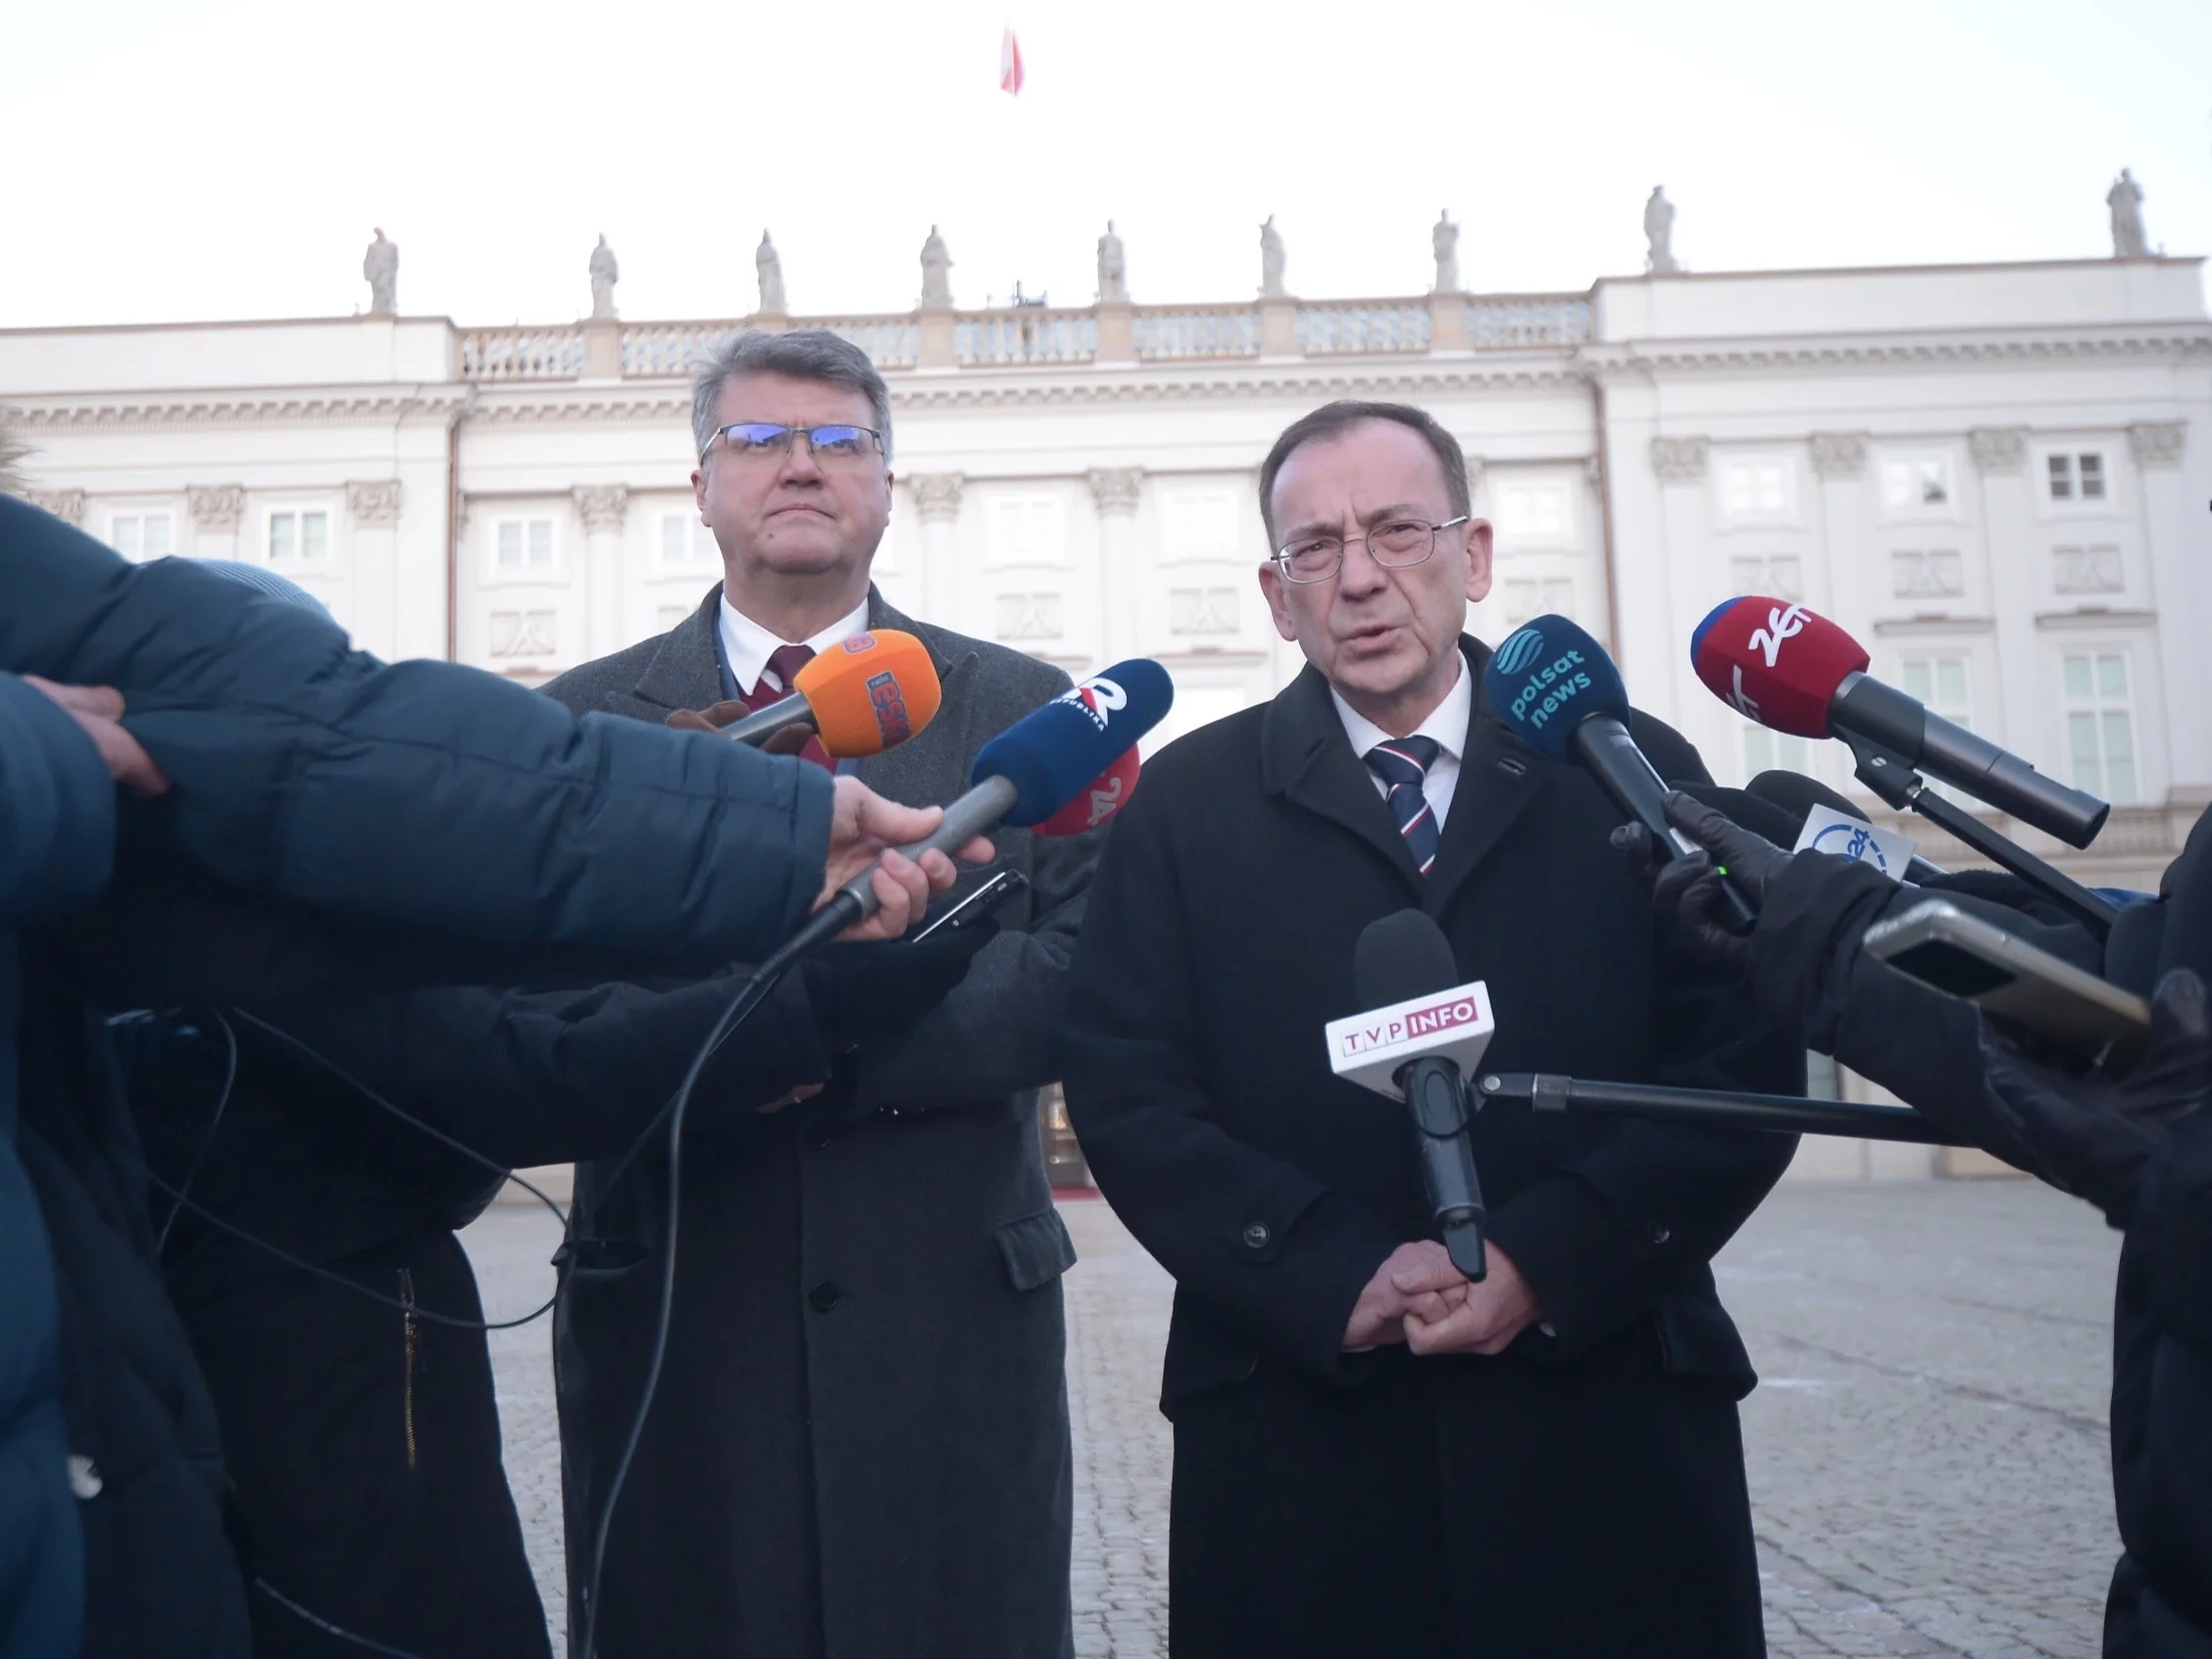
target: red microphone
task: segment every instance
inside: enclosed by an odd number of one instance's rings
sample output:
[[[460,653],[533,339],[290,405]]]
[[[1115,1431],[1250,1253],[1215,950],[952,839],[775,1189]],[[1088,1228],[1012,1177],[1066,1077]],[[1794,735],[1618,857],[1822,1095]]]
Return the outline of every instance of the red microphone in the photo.
[[[1692,635],[1691,660],[1697,675],[1715,694],[1758,724],[1807,738],[1837,737],[1849,743],[1866,765],[1868,749],[1925,772],[2076,848],[2088,847],[2110,812],[2107,803],[2039,774],[2030,763],[1926,709],[1920,702],[1865,674],[1870,657],[1847,632],[1801,605],[1759,595],[1728,600],[1709,613]]]
[[[1102,824],[1126,804],[1138,780],[1140,770],[1139,750],[1133,744],[1115,763],[1057,811],[1035,826],[1036,834],[1047,836],[1081,834]]]

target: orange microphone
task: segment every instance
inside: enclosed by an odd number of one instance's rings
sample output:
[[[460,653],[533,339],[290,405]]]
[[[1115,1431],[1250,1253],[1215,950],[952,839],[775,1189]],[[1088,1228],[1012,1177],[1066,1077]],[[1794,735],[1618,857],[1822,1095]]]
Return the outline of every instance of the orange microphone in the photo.
[[[882,630],[855,635],[817,654],[794,676],[791,693],[721,729],[725,737],[758,747],[779,733],[797,728],[818,734],[827,753],[837,760],[868,757],[908,740],[932,721],[941,703],[941,683],[927,649],[917,637],[903,631]]]

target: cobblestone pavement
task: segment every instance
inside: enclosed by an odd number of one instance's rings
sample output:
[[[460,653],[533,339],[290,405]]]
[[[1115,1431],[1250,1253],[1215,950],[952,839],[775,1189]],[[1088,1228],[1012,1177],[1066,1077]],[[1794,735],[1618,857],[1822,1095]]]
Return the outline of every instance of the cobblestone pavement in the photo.
[[[1904,1655],[2077,1656],[2096,1652],[2103,1591],[2115,1556],[2106,1439],[2110,1290],[2118,1243],[2088,1208],[2020,1182],[1786,1186],[1771,1198],[1716,1264],[1724,1297],[1743,1327],[1763,1381],[1743,1409],[1770,1648],[1776,1659]],[[1076,1448],[1074,1598],[1077,1653],[1091,1659],[1147,1659],[1164,1652],[1168,1432],[1155,1405],[1170,1284],[1098,1201],[1062,1206],[1083,1259],[1068,1279],[1070,1396]],[[545,1322],[493,1336],[508,1465],[557,1642],[562,1623],[557,1458]],[[537,1209],[498,1205],[465,1234],[493,1317],[526,1310],[544,1296],[558,1228]]]

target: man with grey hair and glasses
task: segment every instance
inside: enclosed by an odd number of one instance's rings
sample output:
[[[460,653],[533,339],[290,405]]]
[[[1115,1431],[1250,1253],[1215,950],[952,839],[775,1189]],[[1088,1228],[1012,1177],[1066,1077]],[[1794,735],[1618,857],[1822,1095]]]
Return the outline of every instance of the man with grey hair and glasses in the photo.
[[[1046,840],[1012,829],[994,836],[999,859],[954,892],[1008,867],[1029,879],[980,952],[942,952],[937,939],[872,952],[863,968],[797,975],[748,1038],[813,1049],[812,1082],[738,1137],[693,1144],[684,1165],[679,1263],[665,1368],[610,1528],[595,1633],[601,1659],[713,1653],[798,1659],[1054,1659],[1069,1653],[1070,1468],[1059,1277],[1074,1257],[1044,1174],[1034,1091],[1055,1076],[1051,1031],[1100,834]],[[560,676],[547,690],[570,706],[657,720],[700,709],[718,722],[784,695],[810,656],[865,629],[905,629],[926,645],[944,687],[940,714],[907,743],[844,769],[896,802],[944,802],[961,792],[982,743],[1069,686],[1063,673],[1011,650],[901,616],[872,587],[869,570],[893,507],[892,420],[886,383],[861,351],[825,330],[739,334],[718,346],[695,382],[693,493],[722,554],[723,580],[671,631]],[[665,1166],[644,1159],[625,1173],[589,1164],[578,1169],[576,1234],[603,1242],[604,1265],[573,1264],[557,1340],[573,1626],[582,1630],[594,1531],[638,1405],[651,1353],[666,1216]]]

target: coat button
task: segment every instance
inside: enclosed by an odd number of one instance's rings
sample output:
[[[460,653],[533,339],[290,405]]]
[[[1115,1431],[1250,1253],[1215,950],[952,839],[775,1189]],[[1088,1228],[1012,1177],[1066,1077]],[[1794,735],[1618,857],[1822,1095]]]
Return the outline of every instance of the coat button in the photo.
[[[808,1295],[808,1302],[818,1312],[826,1313],[834,1309],[841,1301],[843,1293],[835,1282],[823,1281],[812,1288]]]
[[[1651,1236],[1654,1245],[1663,1245],[1667,1243],[1671,1236],[1670,1228],[1663,1224],[1654,1226]]]
[[[1256,1251],[1265,1249],[1271,1237],[1269,1228],[1263,1223],[1256,1221],[1247,1224],[1242,1231],[1243,1242],[1247,1248]]]

